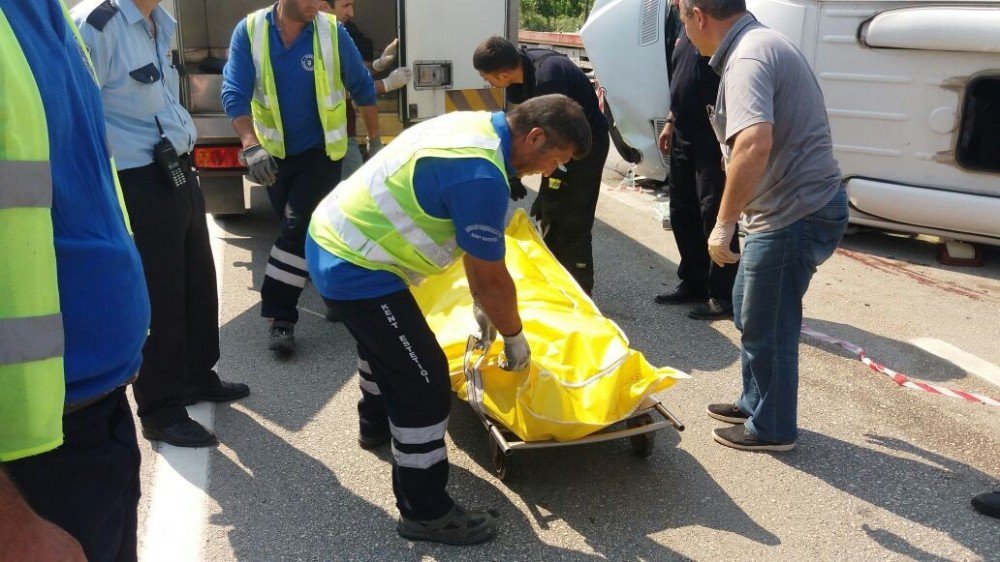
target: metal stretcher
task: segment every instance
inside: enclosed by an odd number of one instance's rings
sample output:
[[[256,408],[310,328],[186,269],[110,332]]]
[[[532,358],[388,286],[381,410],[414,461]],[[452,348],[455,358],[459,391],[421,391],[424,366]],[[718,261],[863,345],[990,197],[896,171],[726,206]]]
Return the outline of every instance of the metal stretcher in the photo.
[[[624,420],[625,429],[611,429],[612,425],[582,438],[566,441],[545,440],[541,441],[522,441],[510,430],[490,417],[485,410],[481,368],[487,357],[491,342],[484,342],[475,335],[471,335],[467,343],[463,363],[463,369],[468,385],[468,402],[479,417],[493,442],[492,455],[492,467],[495,476],[502,481],[509,477],[512,471],[514,451],[580,445],[627,438],[634,454],[643,459],[653,452],[654,432],[671,426],[679,432],[686,428],[657,398],[646,396],[635,411]],[[660,416],[661,420],[655,420],[654,414]]]

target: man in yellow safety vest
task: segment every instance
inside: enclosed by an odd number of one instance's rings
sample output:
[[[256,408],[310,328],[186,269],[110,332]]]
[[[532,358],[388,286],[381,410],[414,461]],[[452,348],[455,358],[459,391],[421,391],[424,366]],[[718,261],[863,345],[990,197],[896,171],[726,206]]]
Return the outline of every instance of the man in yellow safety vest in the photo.
[[[495,536],[495,519],[486,512],[465,512],[446,492],[448,464],[444,440],[450,405],[450,383],[447,359],[408,288],[424,277],[440,273],[461,257],[476,305],[473,310],[483,336],[502,335],[505,345],[503,368],[518,371],[528,367],[530,354],[518,311],[515,285],[505,265],[504,226],[511,177],[540,173],[548,174],[574,157],[582,157],[590,148],[591,132],[582,108],[568,97],[559,94],[532,98],[509,113],[457,112],[440,116],[408,129],[323,200],[312,217],[306,251],[312,280],[329,308],[339,315],[357,343],[361,396],[359,407],[361,447],[374,448],[392,440],[393,484],[401,517],[396,530],[405,538],[455,544],[475,544]]]

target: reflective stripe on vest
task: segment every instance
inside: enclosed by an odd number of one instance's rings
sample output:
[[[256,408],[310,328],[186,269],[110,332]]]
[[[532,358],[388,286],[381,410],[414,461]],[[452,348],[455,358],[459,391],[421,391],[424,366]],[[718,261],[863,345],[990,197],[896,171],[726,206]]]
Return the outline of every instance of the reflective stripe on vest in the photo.
[[[0,228],[0,237],[4,242],[3,256],[0,260],[0,463],[52,450],[62,443],[62,419],[65,388],[63,361],[64,337],[60,309],[51,208],[53,196],[46,117],[41,97],[31,69],[11,26],[0,7],[0,76],[17,78],[5,80],[0,102]]]
[[[333,160],[340,160],[346,152],[347,143],[346,93],[340,71],[339,45],[336,17],[320,12],[313,23],[313,72],[319,116],[323,132],[326,154]],[[286,154],[284,134],[269,48],[270,37],[269,33],[270,25],[266,15],[274,8],[265,8],[247,15],[247,27],[256,77],[251,106],[255,131],[261,144],[268,153],[277,158],[284,158]]]
[[[492,126],[490,113],[454,112],[420,124],[405,131],[357,172],[338,186],[317,208],[310,225],[310,235],[326,250],[361,267],[391,271],[414,285],[424,277],[441,272],[460,256],[452,221],[427,215],[416,201],[412,180],[416,164],[423,157],[454,158],[482,158],[495,165],[506,178],[499,138]]]

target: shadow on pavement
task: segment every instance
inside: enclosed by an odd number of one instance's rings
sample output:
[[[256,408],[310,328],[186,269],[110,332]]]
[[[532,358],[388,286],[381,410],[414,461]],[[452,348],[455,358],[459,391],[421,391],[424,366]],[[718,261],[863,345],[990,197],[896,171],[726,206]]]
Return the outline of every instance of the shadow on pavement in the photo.
[[[779,545],[778,537],[752,520],[729,496],[690,453],[678,447],[680,435],[671,428],[655,433],[653,455],[645,460],[634,456],[626,440],[621,440],[587,445],[515,452],[510,475],[504,482],[494,481],[495,486],[506,486],[526,504],[537,525],[545,531],[566,525],[603,559],[624,560],[659,560],[685,558],[681,554],[655,541],[651,536],[664,530],[688,527],[704,527],[733,533],[764,545]],[[455,443],[486,471],[491,472],[492,441],[470,406],[455,399],[448,431]],[[611,513],[626,514],[623,518],[609,517]]]
[[[970,497],[997,485],[995,478],[967,465],[899,439],[871,434],[865,435],[868,447],[860,446],[808,430],[800,430],[799,447],[795,454],[773,456],[778,460],[796,469],[813,476],[863,501],[928,528],[940,531],[984,559],[995,558],[1000,551],[1000,534],[997,530],[996,520],[976,514],[970,506]],[[890,532],[865,525],[862,530],[881,545],[897,553],[923,560],[933,560],[937,558]]]
[[[226,530],[227,537],[237,560],[422,560],[429,556],[438,559],[560,560],[569,556],[576,560],[595,559],[541,543],[528,522],[495,487],[460,468],[452,467],[449,489],[463,504],[471,507],[487,505],[498,510],[502,519],[499,539],[483,545],[462,548],[426,543],[410,543],[395,534],[396,514],[394,507],[388,512],[343,487],[333,470],[266,429],[248,415],[233,408],[219,408],[217,418],[230,432],[225,445],[236,455],[236,463],[220,450],[212,452],[212,483],[208,492],[222,510],[211,518],[211,524]],[[383,460],[370,469],[382,473],[384,484],[390,486],[388,452],[386,448],[377,456]],[[354,445],[343,454],[355,457],[367,454]],[[352,461],[345,460],[341,469],[355,470]]]

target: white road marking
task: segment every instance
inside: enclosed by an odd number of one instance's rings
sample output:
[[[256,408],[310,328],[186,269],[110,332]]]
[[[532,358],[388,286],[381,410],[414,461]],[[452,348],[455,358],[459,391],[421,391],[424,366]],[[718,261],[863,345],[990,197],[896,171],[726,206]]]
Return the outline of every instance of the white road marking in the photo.
[[[968,372],[999,387],[1000,387],[1000,367],[988,361],[945,342],[934,338],[917,338],[909,341],[911,344],[925,351],[950,362]]]
[[[203,533],[207,520],[207,488],[209,481],[209,454],[212,448],[181,448],[161,443],[156,455],[148,518],[143,533],[143,549],[139,558],[144,562],[199,562],[203,556]],[[206,215],[215,265],[220,304],[222,299],[223,277],[224,232],[215,222],[211,215]],[[205,402],[187,408],[190,416],[211,431],[214,429],[215,404]]]

